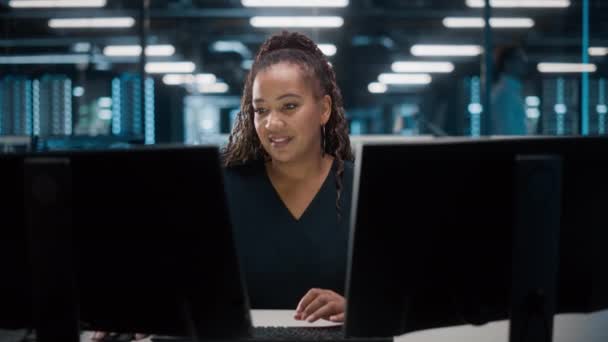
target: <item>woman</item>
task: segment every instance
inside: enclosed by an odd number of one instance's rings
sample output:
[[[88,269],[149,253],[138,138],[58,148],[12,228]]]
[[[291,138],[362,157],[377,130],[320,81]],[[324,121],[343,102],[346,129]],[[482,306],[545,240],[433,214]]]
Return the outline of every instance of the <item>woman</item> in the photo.
[[[284,32],[268,39],[261,47],[246,81],[240,111],[223,156],[226,169],[226,188],[231,210],[237,246],[249,292],[251,305],[255,308],[296,308],[295,319],[313,322],[319,319],[343,322],[345,301],[342,295],[344,287],[351,197],[353,160],[341,96],[332,67],[314,42],[302,34]]]
[[[296,307],[295,319],[313,322],[321,318],[341,323],[344,319],[345,301],[342,295],[344,287],[351,197],[353,160],[341,96],[335,80],[335,75],[326,58],[313,41],[301,34],[285,32],[271,37],[261,46],[245,84],[241,109],[224,154],[226,189],[232,217],[237,247],[245,277],[252,307],[266,309],[283,309]],[[107,333],[96,332],[91,339],[102,340]],[[146,335],[136,335],[137,340]]]

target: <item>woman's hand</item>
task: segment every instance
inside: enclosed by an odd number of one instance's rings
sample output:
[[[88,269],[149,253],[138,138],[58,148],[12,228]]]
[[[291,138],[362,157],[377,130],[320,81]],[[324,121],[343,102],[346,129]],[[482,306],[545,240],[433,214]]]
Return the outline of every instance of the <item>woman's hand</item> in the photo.
[[[312,323],[319,319],[323,319],[335,322],[343,322],[345,317],[345,298],[331,290],[313,288],[306,293],[300,301],[296,309],[296,313],[294,317],[297,320],[306,320]]]

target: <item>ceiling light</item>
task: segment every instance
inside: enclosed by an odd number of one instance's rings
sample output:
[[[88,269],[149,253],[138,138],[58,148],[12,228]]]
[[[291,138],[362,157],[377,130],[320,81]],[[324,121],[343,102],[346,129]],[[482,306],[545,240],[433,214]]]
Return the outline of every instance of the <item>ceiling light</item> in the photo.
[[[539,63],[537,66],[538,71],[542,73],[573,73],[594,72],[598,69],[595,64],[566,63]]]
[[[333,56],[335,55],[337,51],[337,47],[333,44],[318,44],[319,49],[323,52],[324,55],[329,56]]]
[[[241,0],[242,5],[245,7],[347,7],[350,1],[346,0]]]
[[[485,21],[483,18],[475,17],[447,17],[443,19],[443,26],[450,28],[481,28],[485,27]],[[530,28],[534,26],[534,20],[530,18],[491,18],[490,23],[491,27],[496,28]]]
[[[368,86],[368,91],[371,93],[385,93],[387,90],[387,85],[379,82],[370,82]]]
[[[199,85],[197,89],[200,93],[224,93],[228,92],[229,88],[229,87],[226,83],[222,82],[217,82],[219,83],[207,84]]]
[[[195,64],[191,62],[147,62],[144,70],[148,73],[189,73],[193,72],[196,68]]]
[[[115,17],[101,18],[72,18],[50,19],[48,23],[49,27],[54,28],[128,28],[134,26],[135,22],[135,19],[128,17]]]
[[[81,7],[98,8],[106,6],[106,0],[11,0],[8,5],[13,8],[56,8],[77,7]]]
[[[248,60],[243,60],[241,63],[241,68],[245,69],[246,70],[250,70],[252,67],[254,61],[250,59],[246,59]]]
[[[217,79],[214,74],[206,73],[202,73],[194,75],[190,74],[168,74],[163,77],[163,82],[167,85],[176,85],[193,84],[195,83],[200,85],[203,84],[211,84],[215,83]]]
[[[83,64],[89,62],[89,56],[86,54],[47,54],[45,55],[24,55],[4,56],[0,56],[0,64],[26,65],[29,64]]]
[[[407,85],[422,85],[429,84],[432,80],[431,76],[427,74],[403,74],[387,73],[379,74],[378,81],[384,84]]]
[[[393,63],[391,67],[393,72],[402,73],[449,73],[453,71],[454,67],[453,63],[449,62],[418,62],[402,61],[398,61]]]
[[[265,28],[284,27],[289,27],[300,28],[307,27],[330,28],[334,28],[341,27],[344,22],[343,18],[335,16],[258,16],[250,18],[250,24],[255,27]]]
[[[490,0],[490,7],[517,8],[565,8],[570,6],[570,0]],[[466,0],[467,7],[474,7],[479,8],[485,6],[485,0]]]
[[[416,56],[476,56],[482,54],[482,48],[478,45],[437,45],[417,44],[412,46],[411,53]]]
[[[75,43],[72,47],[72,51],[78,53],[86,53],[90,52],[91,48],[91,44],[87,42],[77,42],[79,43]]]
[[[139,56],[141,53],[141,45],[109,45],[104,48],[103,53],[105,55],[111,57]],[[172,56],[175,52],[175,48],[171,45],[147,45],[146,48],[146,56]]]
[[[588,50],[589,55],[594,56],[604,56],[608,55],[608,48],[604,47],[590,47]]]

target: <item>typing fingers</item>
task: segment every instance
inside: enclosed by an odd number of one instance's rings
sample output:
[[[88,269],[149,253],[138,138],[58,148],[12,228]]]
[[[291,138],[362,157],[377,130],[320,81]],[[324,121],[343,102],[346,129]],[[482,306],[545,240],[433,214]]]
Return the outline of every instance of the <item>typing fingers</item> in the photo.
[[[310,304],[303,309],[301,317],[302,320],[309,320],[309,322],[316,320],[313,316],[311,321],[311,315],[312,315],[320,309],[330,302],[330,297],[326,294],[323,293],[318,295]]]
[[[336,315],[333,315],[329,317],[329,320],[333,322],[344,322],[345,320],[345,313],[343,312]]]
[[[313,288],[308,291],[302,298],[298,304],[296,308],[296,313],[294,317],[294,318],[299,320],[304,319],[303,314],[304,309],[309,306],[309,305],[316,297],[322,293],[322,289]]]
[[[320,307],[308,315],[307,321],[311,323],[316,321],[319,319],[323,319],[330,320],[330,317],[341,314],[344,310],[338,300],[331,300],[326,302]]]

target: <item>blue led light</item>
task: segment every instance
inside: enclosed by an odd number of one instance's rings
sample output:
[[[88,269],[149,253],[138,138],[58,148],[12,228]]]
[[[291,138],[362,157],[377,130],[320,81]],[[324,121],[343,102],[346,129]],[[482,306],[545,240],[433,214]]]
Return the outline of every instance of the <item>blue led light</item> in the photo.
[[[64,135],[72,135],[72,85],[70,79],[64,79],[64,89],[63,93],[64,109],[63,115],[64,123]]]
[[[114,78],[112,81],[112,133],[115,135],[119,135],[121,132],[121,88],[120,79]]]
[[[32,106],[33,130],[33,134],[37,136],[40,135],[40,82],[37,78],[32,84],[33,99]]]
[[[145,113],[145,127],[144,136],[145,144],[155,144],[155,109],[154,84],[154,80],[151,78],[147,78],[145,81],[145,101],[144,105]]]

